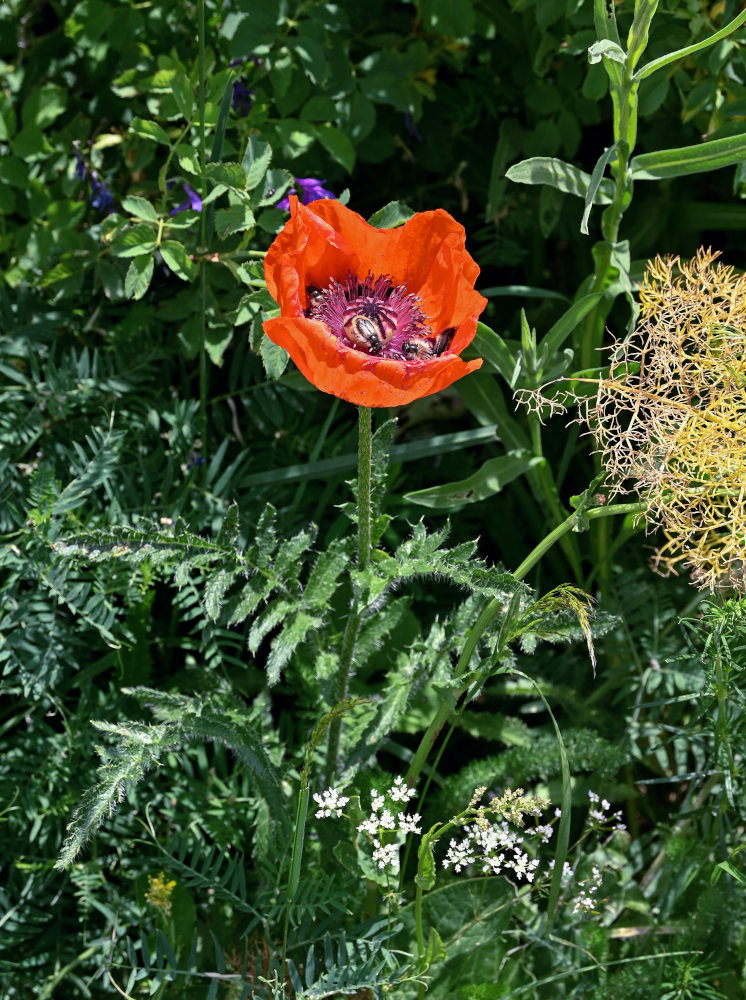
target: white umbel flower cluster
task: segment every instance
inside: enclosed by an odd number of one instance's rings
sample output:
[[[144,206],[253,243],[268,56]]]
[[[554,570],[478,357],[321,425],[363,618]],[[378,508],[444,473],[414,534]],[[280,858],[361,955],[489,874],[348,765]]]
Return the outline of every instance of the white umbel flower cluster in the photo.
[[[464,868],[477,862],[481,864],[482,873],[487,874],[513,873],[515,877],[533,882],[540,859],[530,857],[523,849],[524,841],[523,836],[509,827],[507,821],[492,824],[476,823],[464,827],[465,836],[460,842],[452,838],[442,866],[446,869],[453,865],[454,871],[459,872]]]
[[[313,798],[319,807],[315,814],[316,818],[341,817],[343,808],[349,801],[349,797],[342,795],[335,789],[329,788],[320,794],[314,793]]]
[[[377,789],[371,789],[371,811],[359,824],[357,830],[369,839],[373,848],[372,859],[379,869],[396,875],[399,871],[399,850],[408,834],[421,834],[421,817],[419,813],[408,814],[395,808],[394,804],[407,804],[416,794],[416,790],[408,786],[401,776],[397,776],[391,786],[382,793]],[[316,818],[342,817],[342,810],[350,799],[331,787],[320,794],[315,793],[313,797],[320,807],[315,814]]]

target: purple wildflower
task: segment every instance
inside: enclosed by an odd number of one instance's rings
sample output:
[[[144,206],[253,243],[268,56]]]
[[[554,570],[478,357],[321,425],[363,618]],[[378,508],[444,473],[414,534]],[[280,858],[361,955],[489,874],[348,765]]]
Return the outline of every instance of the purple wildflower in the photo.
[[[405,126],[410,135],[419,143],[423,143],[424,139],[410,113],[407,110],[404,114]]]
[[[247,78],[242,76],[234,82],[233,86],[232,103],[233,110],[242,117],[246,117],[251,108],[255,94],[254,90],[247,87]]]
[[[73,142],[73,152],[76,159],[76,163],[74,172],[74,176],[79,179],[85,179],[87,176],[88,168],[85,159],[78,149],[77,142]]]
[[[190,187],[186,182],[182,182],[182,186],[187,197],[187,200],[170,210],[170,215],[173,216],[182,211],[189,209],[199,212],[202,210],[202,201],[201,196]],[[168,187],[173,187],[174,182],[169,182]]]
[[[99,176],[95,170],[91,170],[91,177],[92,189],[90,198],[90,202],[92,206],[107,215],[113,212],[115,208],[115,200],[113,195],[105,183]]]
[[[301,203],[306,205],[316,200],[337,197],[334,193],[323,187],[327,180],[318,180],[314,178],[294,178],[294,184],[298,192],[298,196]],[[289,196],[285,195],[277,204],[276,207],[286,211],[290,211]]]

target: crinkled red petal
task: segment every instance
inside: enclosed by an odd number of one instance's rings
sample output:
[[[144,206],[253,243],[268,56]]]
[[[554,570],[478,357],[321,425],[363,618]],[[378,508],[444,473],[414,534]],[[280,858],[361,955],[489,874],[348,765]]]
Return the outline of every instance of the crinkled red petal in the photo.
[[[321,322],[302,318],[279,318],[265,321],[264,330],[270,339],[287,351],[303,375],[319,389],[359,406],[374,407],[398,406],[440,391],[483,364],[480,358],[467,363],[456,355],[448,354],[425,361],[398,361],[390,359],[376,359],[344,345]]]
[[[325,199],[303,206],[291,195],[291,218],[271,246],[264,261],[268,291],[280,305],[281,319],[268,321],[263,327],[272,340],[286,348],[304,375],[320,389],[362,406],[395,406],[437,392],[481,365],[481,360],[467,364],[456,357],[472,340],[486,300],[473,287],[480,270],[465,248],[465,229],[443,210],[418,213],[397,229],[378,229],[335,200]],[[384,275],[419,297],[429,326],[435,334],[454,327],[455,333],[447,354],[425,361],[398,361],[374,358],[344,346],[320,323],[304,319],[308,287],[326,288],[332,279],[342,282],[350,273],[362,277]]]

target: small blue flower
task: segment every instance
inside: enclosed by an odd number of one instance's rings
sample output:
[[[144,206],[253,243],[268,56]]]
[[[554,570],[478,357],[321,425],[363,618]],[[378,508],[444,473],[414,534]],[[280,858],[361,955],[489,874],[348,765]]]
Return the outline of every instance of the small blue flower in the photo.
[[[316,200],[329,198],[334,199],[336,196],[333,192],[323,187],[327,180],[318,180],[314,178],[294,178],[294,184],[298,190],[298,196],[301,203],[305,205]],[[285,195],[276,205],[277,208],[287,211],[290,210],[289,196]]]
[[[182,182],[182,186],[187,197],[187,200],[181,203],[170,211],[170,215],[173,216],[182,211],[190,209],[201,213],[202,208],[202,201],[201,196],[190,187],[186,182]],[[174,186],[174,182],[169,182],[167,186],[170,188]]]
[[[115,208],[115,200],[113,195],[105,183],[99,176],[95,170],[91,170],[91,175],[92,191],[89,199],[92,206],[107,215],[113,212]]]

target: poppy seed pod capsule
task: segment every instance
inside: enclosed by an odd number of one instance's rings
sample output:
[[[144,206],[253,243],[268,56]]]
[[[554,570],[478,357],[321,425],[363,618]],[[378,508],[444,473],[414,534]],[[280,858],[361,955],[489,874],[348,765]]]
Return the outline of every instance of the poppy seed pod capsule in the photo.
[[[365,407],[398,406],[439,391],[482,365],[481,358],[466,363],[458,356],[472,340],[486,299],[473,289],[480,269],[465,249],[465,229],[443,210],[418,213],[397,229],[377,229],[335,200],[320,200],[305,206],[290,196],[291,217],[271,246],[264,261],[268,290],[280,307],[280,316],[264,322],[264,330],[272,341],[286,349],[304,376],[320,390]]]

